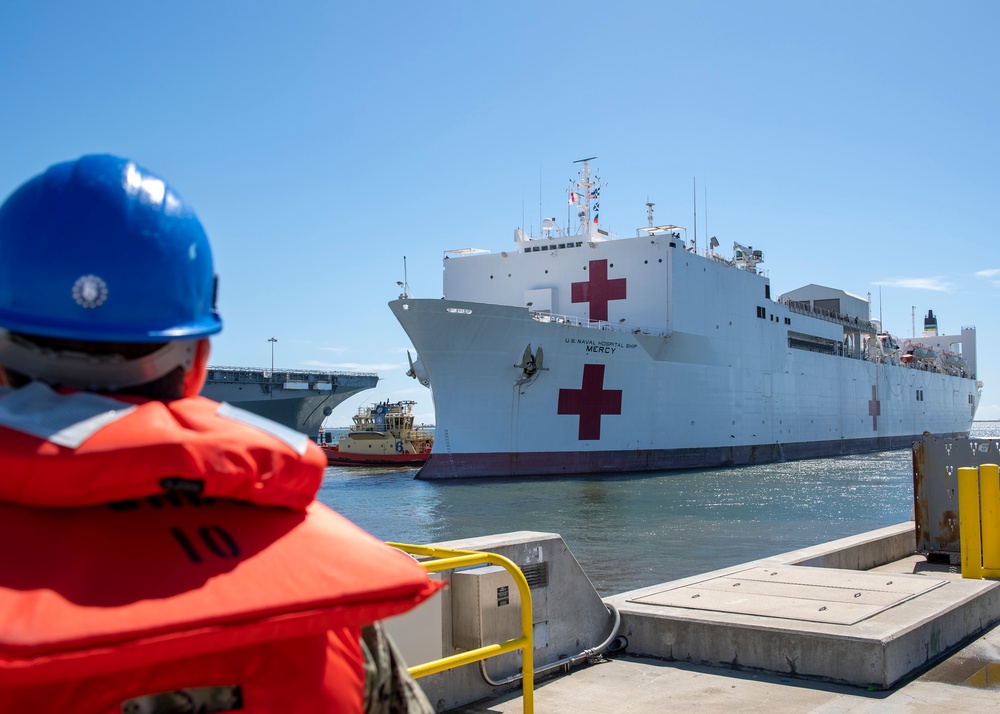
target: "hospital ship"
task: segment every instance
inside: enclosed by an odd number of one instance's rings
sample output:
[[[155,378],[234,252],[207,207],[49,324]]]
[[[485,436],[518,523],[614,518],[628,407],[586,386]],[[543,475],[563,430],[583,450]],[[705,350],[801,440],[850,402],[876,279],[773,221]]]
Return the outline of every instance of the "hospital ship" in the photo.
[[[983,386],[976,378],[976,328],[963,326],[958,334],[938,335],[935,315],[929,311],[922,335],[902,339],[890,334],[872,317],[869,300],[842,290],[813,284],[773,297],[769,276],[758,268],[764,252],[735,242],[731,256],[721,255],[714,237],[702,253],[679,225],[654,225],[653,204],[647,204],[647,224],[632,237],[617,237],[602,227],[598,215],[601,185],[585,159],[569,198],[580,225],[571,232],[545,218],[540,238],[516,229],[513,248],[496,253],[474,248],[444,253],[443,299],[416,299],[405,291],[388,305],[417,350],[409,373],[432,389],[437,439],[419,478],[553,475],[734,466],[908,447],[923,432],[966,437],[974,418]]]

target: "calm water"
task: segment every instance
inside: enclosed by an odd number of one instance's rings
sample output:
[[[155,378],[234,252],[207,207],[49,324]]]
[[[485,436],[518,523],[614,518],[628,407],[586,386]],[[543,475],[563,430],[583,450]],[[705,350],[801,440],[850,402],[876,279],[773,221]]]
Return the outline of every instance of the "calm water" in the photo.
[[[744,562],[909,520],[913,498],[911,453],[904,450],[855,456],[726,469],[559,478],[447,481],[415,481],[415,470],[329,468],[318,498],[381,539],[419,544],[521,530],[560,533],[601,594],[612,594]],[[976,423],[971,434],[976,437],[1000,437],[999,423]]]

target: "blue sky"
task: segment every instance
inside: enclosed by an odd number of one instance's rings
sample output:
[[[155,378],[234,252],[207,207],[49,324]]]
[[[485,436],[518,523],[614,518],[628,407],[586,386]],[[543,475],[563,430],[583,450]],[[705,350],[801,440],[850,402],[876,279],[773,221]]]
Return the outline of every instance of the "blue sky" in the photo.
[[[997,123],[1000,3],[905,1],[539,3],[411,2],[211,2],[131,3],[91,2],[4,3],[0,9],[0,195],[53,163],[96,151],[124,155],[161,174],[195,207],[214,244],[225,329],[213,342],[213,364],[267,367],[273,336],[276,367],[377,371],[380,386],[344,402],[330,422],[346,425],[357,407],[379,398],[415,398],[419,420],[434,421],[430,393],[405,376],[408,341],[385,304],[398,295],[405,255],[412,294],[440,298],[442,251],[466,246],[506,251],[518,226],[537,229],[540,211],[561,217],[574,160],[593,155],[603,181],[601,213],[604,226],[625,236],[644,224],[646,197],[657,203],[657,221],[691,225],[692,179],[697,178],[699,241],[716,234],[724,250],[735,241],[763,250],[774,296],[812,282],[872,295],[874,312],[895,335],[910,336],[914,307],[918,334],[927,309],[934,309],[943,333],[975,325],[981,378],[986,384],[978,418],[1000,419],[1000,328],[994,314],[1000,286]]]

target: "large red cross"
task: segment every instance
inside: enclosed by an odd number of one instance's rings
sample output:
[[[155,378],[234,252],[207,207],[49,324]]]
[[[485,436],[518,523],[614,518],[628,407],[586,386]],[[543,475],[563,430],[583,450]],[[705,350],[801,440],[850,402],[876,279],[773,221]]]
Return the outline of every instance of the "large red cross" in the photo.
[[[561,415],[580,415],[578,436],[579,440],[600,440],[602,415],[621,415],[622,390],[604,390],[603,385],[605,364],[584,364],[582,389],[559,389],[557,413]]]
[[[589,262],[589,281],[572,283],[571,288],[572,292],[571,299],[573,303],[588,302],[590,306],[590,320],[608,321],[608,301],[626,299],[626,278],[608,280],[608,260],[604,260],[593,260]]]
[[[869,402],[869,414],[872,418],[873,430],[878,431],[877,422],[878,417],[880,414],[880,400],[877,399],[877,393],[876,386],[872,386],[872,398]]]

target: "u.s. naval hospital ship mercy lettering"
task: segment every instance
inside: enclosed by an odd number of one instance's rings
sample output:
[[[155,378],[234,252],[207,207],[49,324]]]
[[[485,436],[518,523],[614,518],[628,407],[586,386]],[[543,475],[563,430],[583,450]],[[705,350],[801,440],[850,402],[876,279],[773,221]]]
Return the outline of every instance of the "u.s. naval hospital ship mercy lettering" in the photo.
[[[930,312],[923,336],[897,340],[871,319],[869,301],[838,289],[809,285],[772,299],[769,277],[757,268],[763,253],[735,243],[732,260],[717,254],[715,238],[702,254],[679,226],[653,224],[652,204],[648,204],[648,224],[633,238],[617,238],[601,228],[598,216],[601,184],[591,176],[588,158],[569,194],[580,224],[572,236],[546,218],[539,239],[517,229],[514,250],[497,253],[473,249],[448,251],[444,260],[444,299],[414,299],[406,293],[389,305],[419,354],[410,373],[430,385],[437,415],[434,451],[418,476],[425,478],[553,474],[711,467],[826,456],[905,447],[925,431],[956,436],[968,434],[983,387],[976,379],[975,328],[963,327],[959,335],[941,336]]]
[[[228,402],[312,437],[316,436],[323,421],[343,401],[360,392],[375,387],[379,378],[375,373],[364,373],[291,370],[274,370],[237,367],[209,366],[205,383],[200,395],[219,401]]]

